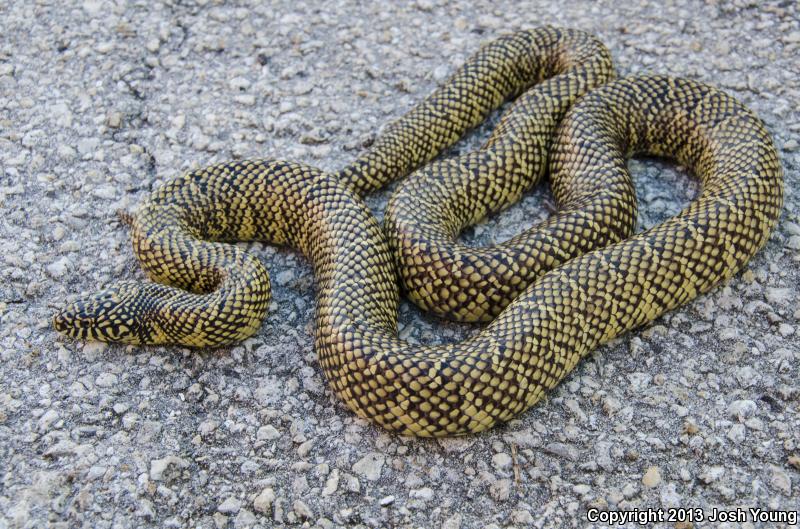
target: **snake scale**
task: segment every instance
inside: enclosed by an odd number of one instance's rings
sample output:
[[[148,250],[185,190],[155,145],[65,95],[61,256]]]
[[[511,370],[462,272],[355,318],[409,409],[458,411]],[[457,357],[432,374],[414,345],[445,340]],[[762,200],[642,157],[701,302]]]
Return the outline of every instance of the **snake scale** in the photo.
[[[356,413],[389,429],[424,437],[478,432],[515,416],[538,401],[598,345],[710,290],[740,269],[766,241],[779,216],[783,198],[782,172],[775,148],[761,120],[731,96],[700,82],[654,75],[614,80],[609,52],[596,39],[580,31],[542,27],[505,36],[484,46],[422,103],[388,127],[356,161],[334,175],[303,164],[272,160],[229,162],[197,170],[162,185],[130,219],[134,251],[152,283],[124,282],[67,306],[54,317],[54,328],[76,338],[140,344],[173,343],[195,346],[230,344],[256,333],[265,315],[270,295],[268,275],[259,260],[225,241],[257,240],[299,248],[312,262],[317,283],[316,351],[331,388]],[[669,157],[684,165],[701,180],[702,192],[675,217],[633,236],[637,204],[626,160],[638,152]],[[559,210],[545,222],[497,247],[467,248],[456,241],[460,229],[506,207],[541,179],[549,165],[551,188]],[[462,342],[435,346],[412,345],[397,338],[398,276],[413,301],[436,314],[462,320],[492,320],[480,333]],[[424,165],[510,97],[517,97],[487,142],[474,152]],[[408,174],[391,199],[382,228],[359,196]]]

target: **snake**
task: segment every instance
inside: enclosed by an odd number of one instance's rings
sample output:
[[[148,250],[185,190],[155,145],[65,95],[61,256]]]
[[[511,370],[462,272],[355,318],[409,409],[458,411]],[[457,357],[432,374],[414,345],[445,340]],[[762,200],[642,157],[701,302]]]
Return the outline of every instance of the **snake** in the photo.
[[[546,27],[512,33],[483,46],[431,95],[385,129],[356,161],[335,173],[301,163],[271,159],[224,162],[190,172],[159,187],[127,220],[135,253],[150,282],[124,281],[68,304],[53,317],[55,330],[77,339],[140,344],[178,344],[201,348],[230,344],[256,334],[269,306],[270,288],[266,270],[257,258],[229,242],[255,240],[297,248],[311,261],[317,286],[315,346],[320,366],[333,392],[357,415],[403,435],[448,436],[479,432],[517,416],[540,400],[598,346],[710,291],[740,270],[767,241],[783,205],[783,175],[778,155],[766,126],[752,111],[727,93],[699,81],[652,74],[616,79],[607,49],[592,36],[577,30]],[[677,215],[635,234],[636,200],[627,160],[643,154],[672,158],[698,178],[702,189]],[[458,243],[459,230],[515,202],[547,173],[558,211],[541,224],[496,247],[470,248]],[[398,337],[399,282],[414,302],[436,314],[464,321],[490,321],[477,333],[461,342],[436,345],[411,344]],[[429,162],[509,98],[515,98],[488,140],[477,151]],[[371,213],[361,196],[406,175],[389,201],[383,225]]]

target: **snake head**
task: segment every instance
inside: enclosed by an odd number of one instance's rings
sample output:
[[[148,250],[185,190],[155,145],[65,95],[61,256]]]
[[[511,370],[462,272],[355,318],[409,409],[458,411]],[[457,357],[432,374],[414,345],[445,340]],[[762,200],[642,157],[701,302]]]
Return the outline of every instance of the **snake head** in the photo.
[[[70,304],[59,311],[53,318],[53,326],[59,332],[75,339],[134,344],[140,344],[146,341],[145,337],[150,333],[146,315],[142,305],[142,289],[136,282],[123,282]]]

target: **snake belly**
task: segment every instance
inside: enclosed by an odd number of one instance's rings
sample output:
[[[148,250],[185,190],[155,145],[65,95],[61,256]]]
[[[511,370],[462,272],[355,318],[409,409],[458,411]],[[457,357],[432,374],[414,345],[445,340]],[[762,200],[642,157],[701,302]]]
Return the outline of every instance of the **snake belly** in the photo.
[[[377,221],[351,187],[335,176],[305,165],[279,161],[250,161],[212,166],[169,182],[138,212],[133,224],[134,240],[148,274],[194,292],[161,285],[125,283],[67,308],[55,318],[56,328],[73,336],[142,343],[177,341],[201,345],[252,332],[268,281],[254,258],[233,246],[203,239],[258,239],[299,248],[312,261],[318,286],[315,344],[322,368],[333,390],[355,413],[389,429],[421,436],[456,435],[480,431],[516,416],[539,400],[574,368],[578,360],[600,344],[702,294],[740,269],[766,241],[782,208],[782,171],[771,139],[760,119],[733,98],[703,83],[657,76],[616,80],[589,93],[571,108],[559,127],[551,149],[551,186],[559,203],[571,202],[585,181],[631,182],[625,160],[638,152],[673,157],[700,177],[702,193],[676,216],[647,231],[573,259],[540,277],[504,309],[482,332],[463,342],[430,347],[407,344],[396,336],[398,295],[393,255]],[[569,237],[591,237],[588,222]],[[218,293],[232,286],[233,296],[220,299]]]

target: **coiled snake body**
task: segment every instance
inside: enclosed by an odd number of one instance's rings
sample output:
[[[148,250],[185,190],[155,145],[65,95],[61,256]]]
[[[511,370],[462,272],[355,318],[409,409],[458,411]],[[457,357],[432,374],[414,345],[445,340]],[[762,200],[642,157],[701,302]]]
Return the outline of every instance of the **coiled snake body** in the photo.
[[[277,161],[248,161],[216,165],[173,180],[155,192],[131,219],[134,250],[152,283],[125,282],[69,306],[54,317],[55,328],[74,337],[140,344],[177,343],[194,346],[223,345],[252,335],[261,324],[269,301],[269,279],[259,260],[222,241],[260,240],[297,247],[312,261],[318,285],[316,345],[321,365],[332,388],[356,413],[390,429],[417,435],[451,435],[479,431],[515,416],[539,400],[596,346],[704,293],[739,270],[766,241],[782,207],[782,173],[774,146],[761,121],[735,99],[705,84],[655,75],[606,82],[613,75],[607,50],[594,39],[578,31],[544,28],[506,36],[482,48],[439,90],[389,128],[354,164],[334,175],[300,164]],[[637,210],[626,160],[636,152],[670,156],[691,169],[702,180],[702,193],[675,217],[631,238]],[[551,187],[560,211],[545,223],[497,248],[467,249],[456,242],[460,229],[511,203],[542,177],[549,151]],[[437,314],[465,320],[493,320],[481,333],[463,342],[432,347],[407,344],[398,338],[395,258],[400,262],[400,278],[414,301]],[[425,166],[402,183],[386,211],[386,236],[357,194],[372,190],[428,161],[506,99],[534,84],[508,111],[488,142],[479,151]]]

